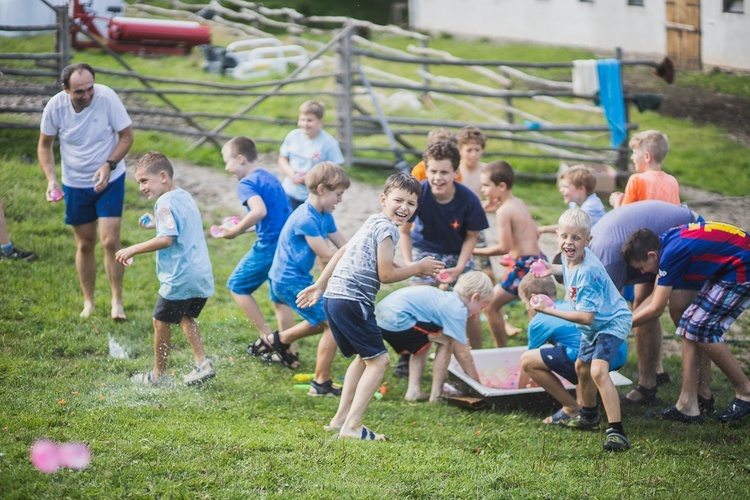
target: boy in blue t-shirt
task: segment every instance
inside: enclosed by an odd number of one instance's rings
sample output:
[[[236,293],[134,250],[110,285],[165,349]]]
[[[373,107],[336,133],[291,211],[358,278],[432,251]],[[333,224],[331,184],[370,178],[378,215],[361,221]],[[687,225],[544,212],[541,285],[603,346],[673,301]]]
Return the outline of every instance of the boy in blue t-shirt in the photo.
[[[171,324],[179,324],[185,333],[193,351],[195,369],[183,378],[187,385],[202,383],[216,374],[210,360],[206,358],[198,325],[196,321],[207,300],[214,292],[212,268],[204,236],[200,211],[189,193],[173,185],[173,166],[162,153],[150,152],[141,159],[135,169],[135,178],[143,194],[150,200],[157,199],[154,207],[155,215],[149,224],[141,223],[143,227],[156,228],[157,234],[153,239],[118,250],[115,255],[116,260],[124,265],[129,265],[133,256],[141,253],[156,252],[157,275],[160,283],[159,296],[153,313],[154,337],[154,366],[151,371],[136,374],[130,379],[136,383],[150,385],[164,385],[168,383],[167,365],[171,341]]]
[[[303,103],[299,108],[298,129],[291,131],[286,137],[281,145],[278,163],[285,176],[282,184],[294,210],[308,198],[308,192],[305,181],[306,174],[317,164],[324,161],[330,161],[340,165],[344,163],[344,158],[337,140],[323,129],[323,120],[325,109],[324,103],[312,100]]]
[[[328,244],[328,239],[338,248],[344,245],[345,239],[337,229],[332,213],[336,205],[341,201],[343,193],[350,185],[350,181],[343,168],[332,162],[321,162],[306,175],[306,182],[310,195],[308,199],[292,213],[281,232],[273,263],[269,272],[270,294],[276,313],[279,331],[268,337],[259,337],[257,352],[269,361],[277,361],[292,369],[297,369],[298,357],[291,349],[291,344],[302,338],[322,333],[318,346],[314,376],[309,393],[314,396],[340,396],[341,389],[333,385],[331,378],[331,368],[337,347],[326,318],[322,303],[303,309],[296,306],[296,296],[303,289],[313,284],[311,271],[318,256],[325,265],[335,253]],[[303,321],[295,325],[293,315],[294,311],[302,317]]]
[[[661,316],[674,289],[683,289],[702,283],[700,292],[680,318],[676,332],[682,339],[683,381],[680,395],[676,404],[657,413],[656,417],[687,423],[702,423],[701,408],[708,401],[713,401],[713,396],[698,394],[704,378],[708,376],[706,358],[713,362],[731,382],[735,391],[735,400],[718,418],[723,423],[738,420],[750,415],[750,380],[723,340],[723,334],[750,303],[750,235],[738,228],[727,223],[698,221],[667,230],[660,237],[644,227],[629,236],[622,248],[623,256],[627,263],[644,274],[648,272],[657,274],[656,286],[650,298],[634,311],[633,323],[639,324]]]
[[[493,285],[491,279],[482,272],[473,271],[461,275],[452,291],[444,291],[434,287],[405,287],[392,292],[376,305],[375,314],[378,326],[382,331],[384,339],[399,353],[411,352],[408,386],[405,396],[406,401],[418,401],[428,399],[431,404],[439,400],[452,354],[467,375],[478,381],[479,376],[472,357],[466,334],[467,319],[477,314],[488,305],[493,295]],[[432,389],[429,397],[421,391],[420,384],[432,342],[438,345],[433,365]]]
[[[260,167],[256,145],[249,137],[237,136],[227,142],[222,149],[222,156],[226,166],[225,169],[239,181],[237,188],[240,201],[247,209],[247,213],[236,226],[228,228],[222,226],[222,232],[216,237],[232,239],[255,225],[257,239],[250,251],[242,258],[228,279],[227,286],[237,304],[262,336],[269,336],[272,332],[252,294],[267,280],[281,230],[291,212],[291,207],[279,180],[275,175]],[[248,353],[256,355],[256,344],[251,344],[248,348]]]
[[[555,374],[560,375],[577,386],[578,380],[575,369],[575,363],[578,356],[581,340],[581,332],[576,324],[554,316],[536,313],[531,304],[532,297],[543,294],[552,300],[556,309],[564,311],[572,311],[570,304],[563,300],[554,300],[556,296],[556,286],[552,275],[540,278],[528,273],[521,281],[518,288],[519,297],[524,303],[530,320],[528,326],[528,351],[521,356],[521,366],[523,370],[519,378],[519,388],[527,387],[530,378],[562,404],[562,408],[544,420],[547,424],[564,425],[577,416],[581,408],[579,402],[568,392]],[[627,359],[627,344],[622,342],[617,355],[612,362],[610,369],[616,370],[623,366]],[[552,344],[552,347],[541,347],[545,344]]]
[[[609,451],[627,450],[630,446],[622,424],[619,394],[608,373],[620,348],[631,329],[632,315],[626,301],[620,294],[598,258],[586,247],[590,240],[591,220],[587,213],[575,207],[564,212],[558,220],[557,241],[562,257],[562,266],[553,266],[545,262],[557,274],[562,274],[567,295],[567,300],[571,302],[573,311],[566,311],[549,308],[544,301],[533,302],[532,307],[537,311],[576,323],[582,335],[576,367],[576,374],[579,380],[578,393],[582,407],[578,415],[567,423],[567,427],[579,429],[593,429],[599,427],[600,421],[596,398],[597,388],[601,396],[609,423],[603,447]]]

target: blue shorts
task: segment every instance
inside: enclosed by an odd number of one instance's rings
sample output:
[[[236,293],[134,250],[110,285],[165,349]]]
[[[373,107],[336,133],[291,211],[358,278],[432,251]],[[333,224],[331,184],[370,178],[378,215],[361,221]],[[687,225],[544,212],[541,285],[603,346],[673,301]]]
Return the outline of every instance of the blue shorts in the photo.
[[[417,262],[426,257],[430,256],[437,260],[445,263],[445,268],[451,268],[456,267],[459,255],[457,254],[445,254],[425,251],[413,247],[412,252],[412,261]],[[419,284],[435,286],[439,284],[433,276],[412,276],[409,280],[409,284]],[[463,274],[474,270],[474,260],[472,256],[465,266],[461,274]],[[455,282],[450,284],[450,288],[451,290]]]
[[[678,324],[676,334],[689,340],[702,343],[713,343],[722,342],[724,333],[734,321],[750,304],[750,283],[735,283],[711,280],[706,282],[696,298],[684,312]]]
[[[179,324],[184,316],[192,318],[197,318],[207,302],[207,298],[195,298],[180,300],[175,300],[165,299],[160,294],[154,309],[153,317],[157,320],[166,323],[175,324]]]
[[[125,174],[121,176],[108,184],[103,191],[97,192],[92,188],[74,188],[63,185],[66,209],[65,224],[77,226],[89,223],[103,217],[121,217],[123,212],[125,183]]]
[[[325,311],[322,302],[317,302],[314,306],[306,308],[299,308],[296,304],[296,298],[298,293],[305,288],[313,284],[313,280],[309,279],[304,281],[300,280],[297,284],[291,285],[279,283],[269,280],[269,297],[272,302],[289,306],[292,310],[298,314],[312,326],[315,326],[326,321]]]
[[[554,347],[540,348],[540,354],[542,359],[546,366],[553,372],[563,377],[570,382],[575,385],[578,383],[578,379],[575,369],[575,363],[568,358],[565,347],[559,345]]]
[[[276,243],[271,245],[256,241],[252,248],[239,262],[227,281],[227,288],[232,292],[239,295],[250,295],[268,280],[268,274],[272,265],[276,247]]]
[[[592,345],[582,336],[579,350],[578,359],[586,363],[591,363],[594,359],[606,361],[610,366],[611,370],[615,364],[622,345],[625,340],[606,333],[601,333],[596,338]]]
[[[357,354],[363,359],[370,359],[387,352],[381,331],[376,322],[373,306],[366,305],[359,302],[345,299],[324,298],[323,305],[334,338],[343,355],[347,357]]]

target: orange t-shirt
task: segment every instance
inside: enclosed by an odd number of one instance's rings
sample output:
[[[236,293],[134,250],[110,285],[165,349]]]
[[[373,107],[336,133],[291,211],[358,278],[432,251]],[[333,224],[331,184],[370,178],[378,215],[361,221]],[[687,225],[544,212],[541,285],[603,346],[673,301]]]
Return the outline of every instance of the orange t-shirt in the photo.
[[[417,179],[417,180],[422,181],[427,179],[426,174],[426,167],[423,161],[421,161],[411,170],[411,175]],[[456,181],[461,182],[462,178],[460,171],[458,171]]]
[[[661,171],[645,171],[647,172],[637,173],[630,177],[626,186],[622,203],[623,205],[644,200],[659,200],[678,205],[680,205],[679,190],[679,185],[677,181],[673,176]]]

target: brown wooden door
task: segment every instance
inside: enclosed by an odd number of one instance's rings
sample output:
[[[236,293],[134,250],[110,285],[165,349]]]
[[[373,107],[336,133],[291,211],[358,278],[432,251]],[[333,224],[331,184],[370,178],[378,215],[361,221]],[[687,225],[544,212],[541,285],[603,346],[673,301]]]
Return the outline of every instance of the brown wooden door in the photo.
[[[701,70],[701,39],[700,0],[666,0],[667,55],[674,62],[676,69],[687,70]]]

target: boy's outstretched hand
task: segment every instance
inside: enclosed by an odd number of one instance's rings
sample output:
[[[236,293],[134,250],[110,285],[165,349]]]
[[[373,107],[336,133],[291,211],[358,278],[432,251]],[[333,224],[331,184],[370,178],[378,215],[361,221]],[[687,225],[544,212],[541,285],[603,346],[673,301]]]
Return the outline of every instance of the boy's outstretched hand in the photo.
[[[417,265],[418,266],[419,274],[427,276],[436,276],[439,271],[445,267],[445,263],[437,260],[430,256],[427,256],[419,261]]]
[[[314,284],[300,291],[297,296],[296,301],[297,306],[301,308],[305,308],[310,307],[316,304],[322,295],[324,291]]]
[[[131,247],[121,249],[116,252],[115,257],[116,261],[124,265],[128,265],[132,258],[135,253],[134,252]]]

